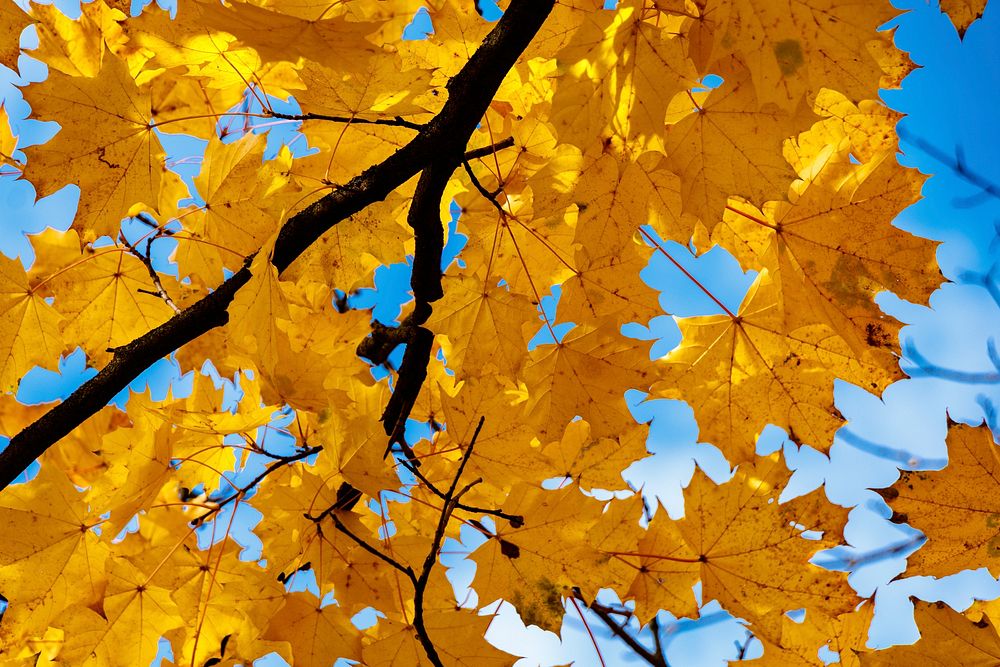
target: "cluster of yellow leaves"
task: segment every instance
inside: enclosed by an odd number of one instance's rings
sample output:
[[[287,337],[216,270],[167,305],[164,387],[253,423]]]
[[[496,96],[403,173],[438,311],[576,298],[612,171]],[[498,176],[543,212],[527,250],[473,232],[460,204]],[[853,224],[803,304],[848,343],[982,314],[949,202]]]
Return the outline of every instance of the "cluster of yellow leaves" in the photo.
[[[42,196],[73,183],[81,192],[73,228],[32,237],[38,258],[28,271],[0,257],[0,382],[8,393],[34,365],[53,367],[60,353],[81,347],[92,365],[210,292],[246,262],[253,277],[229,308],[229,323],[177,352],[184,372],[210,362],[226,377],[238,372],[242,398],[233,410],[205,375],[196,375],[190,397],[160,401],[133,393],[125,414],[110,406],[45,456],[39,478],[0,495],[0,592],[11,604],[0,625],[0,660],[30,665],[36,654],[59,664],[147,665],[163,636],[180,664],[250,662],[270,650],[307,667],[342,657],[373,665],[422,663],[415,594],[400,568],[418,570],[433,546],[445,489],[458,471],[475,480],[443,534],[458,541],[463,524],[486,541],[473,552],[479,606],[503,597],[527,622],[556,630],[567,598],[613,587],[646,622],[660,609],[695,615],[694,585],[750,624],[774,664],[812,664],[823,643],[843,652],[862,647],[871,607],[859,609],[845,576],[809,564],[813,553],[838,543],[847,514],[812,495],[781,503],[789,473],[778,458],[754,458],[756,436],[770,423],[822,451],[843,421],[832,404],[835,377],[877,392],[901,375],[893,353],[900,324],[880,312],[872,298],[883,289],[921,303],[938,284],[933,244],[891,226],[894,216],[918,198],[922,178],[896,163],[895,114],[878,102],[877,88],[897,84],[910,66],[879,27],[895,14],[888,2],[708,0],[623,0],[611,11],[599,0],[561,1],[496,95],[468,148],[512,140],[513,146],[472,160],[449,181],[442,213],[454,201],[466,244],[427,325],[437,336],[428,375],[411,417],[437,427],[418,447],[420,484],[387,451],[381,416],[391,389],[354,350],[370,334],[370,312],[343,309],[340,294],[373,284],[374,269],[414,251],[406,216],[412,183],[336,226],[281,274],[270,262],[277,231],[289,217],[399,148],[445,104],[449,81],[491,29],[470,3],[456,0],[241,1],[182,0],[175,18],[153,5],[132,18],[124,4],[95,0],[73,21],[52,6],[0,1],[0,64],[15,66],[21,29],[33,22],[40,44],[26,54],[49,65],[49,78],[24,90],[34,116],[62,128],[48,144],[26,148],[23,172]],[[993,563],[997,539],[993,442],[963,429],[952,446],[955,498],[941,496],[941,484],[911,475],[891,503],[934,537],[913,563],[922,573],[940,574]],[[620,472],[645,455],[646,425],[636,424],[622,396],[629,388],[690,402],[702,432],[739,470],[723,486],[697,475],[686,494],[685,518],[675,522],[661,511],[643,528],[641,495],[601,503],[590,490],[628,490]],[[650,344],[622,336],[621,325],[662,315],[656,293],[638,277],[653,253],[671,254],[657,237],[705,250],[718,244],[759,275],[738,309],[732,311],[692,277],[720,313],[679,319],[682,343],[662,360],[650,361]],[[437,569],[428,579],[422,621],[449,664],[506,664],[509,660],[481,638],[490,620],[456,602],[451,586]],[[161,135],[185,133],[207,141],[193,193],[165,163]],[[237,508],[250,501],[260,511],[264,566],[243,560],[229,534]],[[297,124],[302,150],[268,151],[262,134],[243,130],[260,121]],[[5,434],[17,431],[37,413],[8,399],[1,410]],[[435,31],[426,40],[400,41],[402,30],[423,6]],[[143,250],[174,241],[175,276],[158,271]],[[17,143],[0,108],[0,161],[15,166]],[[309,572],[335,605],[282,585]],[[266,435],[279,430],[297,441],[293,453],[269,451]],[[349,619],[368,606],[383,614],[375,627],[359,632]],[[278,115],[268,100],[295,96],[302,115]],[[563,286],[556,317],[538,306],[554,284]],[[134,215],[147,223],[138,239],[122,233],[122,220]],[[228,481],[253,464],[262,471],[246,488]],[[806,624],[789,623],[785,611],[808,607]],[[472,457],[463,462],[481,416],[486,418]],[[945,633],[960,622],[926,611]],[[366,501],[345,503],[344,488],[358,489]],[[528,350],[540,327],[552,337]]]

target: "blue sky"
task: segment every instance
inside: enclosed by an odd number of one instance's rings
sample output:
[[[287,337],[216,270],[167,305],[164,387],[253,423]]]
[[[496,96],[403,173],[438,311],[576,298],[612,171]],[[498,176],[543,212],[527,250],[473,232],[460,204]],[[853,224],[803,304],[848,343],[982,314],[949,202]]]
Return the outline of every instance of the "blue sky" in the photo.
[[[907,115],[900,127],[913,141],[903,141],[900,160],[932,176],[923,189],[924,199],[898,216],[897,226],[942,242],[937,257],[948,283],[934,294],[929,307],[910,305],[888,294],[879,297],[882,308],[907,324],[901,337],[936,365],[971,372],[997,372],[988,353],[991,337],[1000,335],[1000,202],[958,177],[919,146],[924,141],[952,157],[959,153],[972,172],[1000,183],[1000,132],[995,131],[1000,90],[1000,11],[993,5],[960,41],[953,26],[932,3],[912,0],[895,4],[909,11],[896,21],[896,41],[922,68],[907,77],[901,90],[883,93],[886,103]],[[888,508],[870,488],[889,486],[897,477],[897,468],[932,469],[944,466],[946,417],[972,423],[995,420],[1000,394],[997,382],[959,383],[932,377],[918,377],[895,383],[880,398],[841,382],[836,389],[837,406],[849,420],[826,459],[805,448],[797,452],[777,429],[769,429],[761,440],[761,452],[784,446],[803,489],[823,483],[830,501],[854,508],[845,536],[850,546],[827,557],[825,563],[915,539],[915,531],[888,522]],[[672,400],[640,403],[641,396],[632,396],[637,420],[653,419],[648,446],[654,456],[628,470],[628,479],[658,494],[673,517],[683,514],[682,491],[697,464],[719,480],[728,475],[728,466],[715,447],[699,442],[691,409]],[[984,571],[965,573],[939,581],[920,577],[890,581],[904,570],[905,558],[885,559],[852,573],[850,581],[862,596],[875,595],[878,607],[870,638],[871,647],[910,642],[918,636],[907,612],[910,594],[929,600],[944,599],[960,610],[974,599],[1000,596],[1000,585]],[[0,252],[30,262],[33,255],[24,234],[68,225],[77,199],[72,187],[37,202],[30,184],[0,175]],[[601,664],[578,615],[571,608],[560,637],[534,628],[525,630],[514,616],[504,612],[492,628],[491,640],[527,655],[520,664]],[[665,623],[669,659],[672,666],[724,664],[747,632],[714,603],[708,600],[700,621]],[[752,280],[726,253],[718,249],[696,259],[675,245],[675,256],[729,305],[736,306]],[[661,291],[664,309],[681,316],[717,312],[717,308],[657,254],[642,277]],[[35,370],[24,380],[18,398],[32,402],[52,400],[66,394],[92,373],[79,352],[62,361],[59,373]],[[406,265],[386,267],[376,275],[376,290],[361,294],[353,302],[360,307],[376,306],[376,316],[388,322],[395,317],[409,278]],[[23,119],[29,111],[13,86],[16,76],[0,67],[0,94],[23,142],[43,142],[55,128]],[[250,532],[261,516],[244,504],[237,534],[249,558],[260,558],[259,544]],[[166,360],[132,384],[136,391],[148,383],[161,397],[175,371]],[[653,321],[657,356],[670,349],[679,340],[675,323],[666,316]],[[629,664],[626,653],[592,620],[606,664]],[[22,56],[23,81],[43,79],[45,68]],[[179,140],[166,146],[177,157],[194,151],[190,142]],[[469,579],[470,567],[458,566],[455,580]],[[237,478],[256,475],[255,462]],[[257,664],[281,664],[271,658]],[[31,46],[30,30],[23,43]]]

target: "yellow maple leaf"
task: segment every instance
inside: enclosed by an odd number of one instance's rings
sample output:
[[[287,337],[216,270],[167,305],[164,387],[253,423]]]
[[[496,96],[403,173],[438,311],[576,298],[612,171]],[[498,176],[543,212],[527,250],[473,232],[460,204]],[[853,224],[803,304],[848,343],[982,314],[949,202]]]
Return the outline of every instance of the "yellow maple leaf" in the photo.
[[[5,613],[0,638],[4,647],[17,646],[28,637],[42,634],[49,625],[55,622],[64,608],[75,603],[92,604],[100,600],[105,583],[103,567],[109,549],[91,528],[101,525],[101,519],[89,512],[80,501],[81,495],[63,473],[50,465],[44,465],[38,477],[29,484],[11,488],[0,500],[0,526],[6,536],[0,548],[0,578],[3,582],[3,594],[11,606]]]
[[[61,317],[48,303],[30,288],[28,278],[19,262],[0,256],[0,388],[7,392],[13,390],[27,371],[37,365],[52,369],[65,347],[60,331]]]
[[[35,19],[39,45],[29,53],[32,57],[45,63],[51,68],[75,77],[97,77],[102,69],[106,43],[113,47],[125,41],[119,22],[125,17],[121,12],[109,8],[103,0],[81,4],[81,17],[71,20],[54,5],[32,4],[32,15]]]
[[[587,11],[585,22],[560,54],[573,68],[572,76],[558,90],[553,101],[564,111],[555,117],[565,130],[560,137],[583,147],[605,132],[607,127],[627,140],[647,148],[661,150],[666,110],[673,96],[694,85],[698,77],[690,62],[683,54],[684,44],[677,31],[679,21],[659,12],[645,3],[633,0],[619,4],[616,11]],[[578,101],[596,106],[592,113],[580,114]]]
[[[996,560],[1000,553],[1000,505],[994,502],[1000,471],[994,439],[989,429],[958,424],[951,427],[948,434],[948,465],[944,470],[935,472],[902,472],[899,483],[881,492],[895,512],[894,520],[908,523],[927,534],[928,541],[908,559],[908,568],[916,575],[946,576],[964,570],[985,567],[995,573],[1000,571],[1000,564]]]
[[[110,358],[115,347],[125,344],[168,319],[174,313],[163,300],[155,295],[157,288],[151,280],[146,266],[123,247],[117,246],[87,247],[82,252],[76,231],[60,232],[50,229],[33,238],[40,257],[29,271],[34,289],[42,294],[55,294],[53,307],[63,318],[63,334],[66,339],[76,341],[96,364],[101,364]]]
[[[274,0],[262,6],[241,0],[234,0],[228,7],[201,1],[198,6],[202,24],[218,31],[231,33],[246,45],[258,51],[264,59],[294,61],[301,57],[345,71],[358,71],[377,50],[374,44],[364,38],[378,29],[378,23],[355,21],[344,15],[343,9],[332,11],[328,3],[305,3]]]
[[[645,390],[653,378],[648,362],[648,344],[619,337],[613,327],[606,325],[599,328],[577,327],[558,343],[538,346],[531,352],[531,360],[524,370],[524,376],[529,388],[529,399],[525,407],[526,418],[541,434],[558,435],[566,423],[578,415],[588,421],[595,437],[608,437],[622,432],[625,426],[634,423],[624,399],[624,392],[630,389]]]
[[[321,605],[319,599],[307,592],[288,594],[283,605],[269,623],[265,638],[290,642],[294,664],[306,667],[318,667],[328,665],[333,660],[340,658],[357,659],[361,652],[361,634],[350,622],[350,617],[337,605]]]
[[[123,667],[149,663],[157,653],[157,642],[164,633],[180,624],[180,616],[168,590],[149,585],[149,578],[125,559],[116,558],[108,560],[108,588],[104,597],[102,615],[86,607],[71,607],[59,618],[57,626],[66,631],[66,641],[59,653],[60,661],[78,664],[96,663],[116,667]]]
[[[574,239],[577,248],[573,257],[574,274],[563,283],[558,312],[560,320],[584,324],[596,324],[611,318],[620,323],[637,321],[643,323],[662,313],[656,292],[640,279],[639,274],[647,266],[652,250],[640,235],[640,227],[654,222],[659,229],[671,229],[671,238],[683,238],[684,244],[691,235],[681,223],[680,202],[676,178],[663,167],[660,154],[646,153],[633,162],[621,163],[604,153],[591,163],[585,163],[574,193],[579,211]],[[684,220],[693,227],[693,219]]]
[[[0,32],[3,36],[0,40],[0,64],[8,67],[13,70],[17,70],[17,61],[21,52],[19,40],[24,28],[31,23],[31,17],[27,14],[14,2],[5,2],[0,7]]]
[[[634,424],[613,437],[597,438],[591,436],[589,424],[581,419],[568,424],[562,438],[558,441],[549,444],[542,449],[542,455],[553,461],[546,467],[553,477],[569,477],[582,488],[589,490],[596,488],[608,490],[622,489],[625,485],[621,473],[633,463],[645,457],[647,453],[645,445],[648,428],[644,425]]]
[[[9,116],[4,106],[4,104],[0,103],[0,165],[9,164],[17,166],[18,162],[12,157],[17,148],[18,138],[13,133]]]
[[[848,511],[829,505],[815,493],[781,504],[777,500],[790,475],[775,455],[754,465],[742,465],[732,480],[720,486],[698,473],[685,493],[685,517],[675,523],[662,511],[654,517],[649,534],[640,541],[638,553],[620,556],[635,561],[637,574],[630,593],[637,595],[637,608],[642,618],[650,618],[663,602],[671,602],[687,610],[692,610],[691,586],[701,580],[703,600],[718,600],[727,611],[751,621],[754,631],[775,642],[780,638],[783,612],[804,607],[830,615],[849,612],[858,601],[844,574],[827,571],[808,562],[817,551],[838,543]],[[801,528],[823,530],[820,539],[804,539]],[[668,525],[654,529],[659,522]]]
[[[864,667],[889,667],[902,664],[924,665],[929,664],[953,667],[963,667],[995,665],[1000,661],[1000,637],[990,618],[986,616],[979,621],[973,621],[950,608],[943,602],[918,602],[915,606],[915,619],[922,636],[916,643],[908,646],[894,646],[886,650],[859,654],[860,664]]]
[[[783,197],[795,174],[781,155],[781,146],[784,140],[804,128],[805,123],[796,115],[761,100],[759,91],[744,73],[736,72],[695,107],[687,116],[670,126],[666,139],[667,166],[680,178],[683,210],[697,216],[710,230],[723,211],[729,196],[740,196],[754,202]]]
[[[923,177],[897,164],[894,153],[884,153],[864,165],[829,164],[812,182],[800,186],[789,201],[769,202],[762,211],[744,203],[730,203],[716,238],[742,261],[753,266],[753,257],[763,261],[780,281],[789,328],[824,322],[860,354],[895,347],[900,323],[885,316],[873,300],[878,293],[888,289],[904,299],[923,303],[940,283],[934,260],[936,243],[904,232],[890,222],[901,210],[917,200]],[[894,370],[895,361],[884,357],[886,370]]]
[[[26,149],[28,162],[24,173],[43,197],[69,183],[79,186],[81,194],[73,229],[79,230],[84,241],[92,241],[101,236],[117,236],[121,219],[140,203],[152,206],[156,204],[163,165],[162,150],[153,130],[149,95],[139,89],[124,63],[112,56],[104,59],[99,75],[91,78],[72,77],[53,71],[45,81],[28,87],[24,94],[35,116],[59,122],[63,129],[48,143]]]
[[[805,96],[824,87],[838,88],[853,100],[876,99],[880,71],[877,61],[865,48],[880,26],[894,17],[896,11],[887,3],[838,2],[834,0],[785,0],[763,4],[748,0],[696,0],[697,16],[692,18],[689,34],[690,54],[701,72],[720,74],[727,77],[743,68],[727,58],[734,53],[745,63],[762,103],[773,102],[791,109]]]
[[[502,597],[514,605],[526,625],[534,624],[545,629],[558,628],[564,613],[562,597],[571,596],[573,587],[579,587],[591,594],[596,592],[593,565],[603,557],[587,542],[586,535],[600,514],[601,506],[598,502],[586,499],[577,488],[570,486],[554,491],[547,491],[523,483],[513,489],[504,505],[505,512],[525,517],[525,524],[517,527],[498,520],[495,531],[487,532],[489,539],[470,556],[478,564],[473,584],[483,605]]]
[[[973,22],[981,18],[986,6],[986,0],[942,0],[939,4],[939,8],[949,16],[958,31],[960,37],[964,37],[965,32]]]
[[[447,343],[441,343],[450,369],[460,371],[463,377],[478,377],[491,372],[501,372],[506,378],[514,378],[524,362],[524,353],[533,328],[537,326],[537,308],[525,296],[511,292],[496,279],[466,270],[455,275],[449,274],[443,278],[444,298],[435,304],[434,312],[427,325],[434,331],[448,337]]]
[[[658,396],[687,399],[695,410],[701,438],[718,446],[733,464],[754,459],[756,437],[768,422],[785,429],[793,439],[825,450],[843,421],[833,403],[833,383],[836,378],[883,387],[893,378],[878,365],[856,359],[845,343],[824,326],[805,326],[787,332],[784,313],[775,284],[766,270],[755,280],[737,313],[678,319],[682,334],[682,343],[663,359],[661,379],[651,390]]]

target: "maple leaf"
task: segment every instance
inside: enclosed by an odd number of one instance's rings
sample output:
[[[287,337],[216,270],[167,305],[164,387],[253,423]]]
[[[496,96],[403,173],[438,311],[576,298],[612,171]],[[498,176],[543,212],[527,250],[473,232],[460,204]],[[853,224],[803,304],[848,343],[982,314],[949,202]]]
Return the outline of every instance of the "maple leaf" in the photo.
[[[19,41],[24,28],[31,23],[31,17],[27,14],[14,2],[5,2],[0,7],[0,34],[5,35],[0,42],[0,64],[8,67],[13,70],[17,70],[17,61],[21,51]]]
[[[765,270],[755,280],[737,313],[679,319],[683,339],[680,345],[662,360],[661,380],[652,387],[653,394],[669,398],[683,397],[692,403],[700,429],[700,437],[718,446],[732,462],[753,461],[757,436],[768,422],[787,430],[793,439],[826,449],[843,420],[833,403],[832,388],[834,379],[872,383],[882,388],[893,378],[878,366],[856,359],[844,343],[826,327],[801,327],[786,333],[785,318],[775,284]]]
[[[233,34],[242,42],[258,51],[265,58],[271,60],[296,60],[299,56],[346,71],[360,69],[376,51],[375,45],[364,38],[377,30],[379,24],[352,20],[339,12],[329,12],[330,6],[324,3],[302,3],[277,1],[262,6],[242,1],[232,2],[229,7],[201,1],[198,5],[199,17],[203,24],[216,30]]]
[[[0,383],[6,392],[16,387],[21,377],[35,365],[52,368],[64,346],[60,330],[61,319],[56,311],[29,287],[28,277],[18,262],[0,256],[0,333]]]
[[[782,198],[795,175],[783,157],[779,157],[782,142],[802,129],[802,121],[793,114],[761,100],[759,91],[742,71],[738,71],[726,79],[722,86],[714,90],[687,115],[670,127],[666,139],[667,165],[680,178],[683,210],[697,216],[709,229],[724,210],[728,196],[741,196],[752,201]]]
[[[974,621],[951,609],[942,602],[931,603],[919,602],[915,607],[915,617],[922,636],[919,641],[909,646],[895,646],[880,652],[859,654],[861,665],[865,667],[874,667],[904,664],[930,664],[959,667],[995,665],[1000,658],[1000,638],[990,618],[984,616],[980,621]]]
[[[683,42],[662,15],[642,2],[624,2],[613,12],[590,12],[586,23],[574,33],[568,45],[559,54],[574,65],[574,77],[558,90],[554,100],[570,117],[563,121],[561,136],[583,147],[605,131],[605,126],[610,125],[617,134],[651,148],[662,147],[664,120],[669,102],[677,94],[693,85],[697,76],[689,61],[682,56]],[[579,114],[576,103],[580,96],[587,100],[582,104],[597,106],[592,113]]]
[[[758,632],[771,639],[779,638],[783,612],[805,606],[832,616],[849,611],[858,602],[845,577],[807,562],[819,549],[838,543],[847,511],[828,505],[814,494],[782,503],[777,501],[789,475],[775,455],[754,465],[742,466],[728,483],[718,486],[703,475],[697,474],[685,494],[685,517],[674,524],[664,511],[655,516],[648,535],[640,541],[638,554],[622,554],[620,558],[635,559],[637,574],[631,592],[644,594],[636,599],[642,618],[649,618],[664,599],[678,601],[691,611],[691,586],[700,579],[703,599],[717,599],[725,608],[751,621]],[[803,538],[801,526],[807,529],[821,528],[824,534],[817,540]],[[794,569],[778,564],[796,563]]]
[[[530,330],[537,324],[537,309],[526,297],[511,292],[487,277],[463,271],[456,275],[449,275],[444,278],[445,298],[437,304],[428,325],[449,338],[443,348],[451,368],[462,371],[464,377],[477,377],[494,368],[508,378],[515,378],[524,362],[523,352],[530,337]]]
[[[757,637],[764,647],[764,656],[755,661],[764,667],[779,667],[787,665],[815,665],[818,652],[824,647],[839,654],[843,667],[858,667],[861,663],[856,651],[865,646],[874,611],[874,605],[868,602],[863,604],[857,610],[834,617],[829,616],[814,609],[807,610],[805,618],[798,622],[785,616],[782,620],[780,641],[774,641],[763,636]]]
[[[36,261],[28,274],[35,289],[42,294],[58,294],[53,306],[63,319],[63,337],[77,341],[95,363],[101,363],[109,359],[115,347],[125,344],[138,335],[167,320],[173,312],[163,300],[154,296],[156,289],[144,264],[124,248],[116,246],[88,247],[81,251],[79,237],[75,231],[60,232],[50,229],[35,237],[35,246],[43,250],[45,259]]]
[[[338,658],[352,659],[361,654],[361,638],[350,622],[350,618],[336,605],[321,606],[320,601],[310,593],[290,593],[280,610],[271,620],[265,638],[289,642],[292,646],[292,655],[296,664],[312,667],[329,664],[331,659]]]
[[[46,465],[32,484],[16,488],[0,500],[0,525],[6,537],[0,551],[0,576],[4,583],[3,594],[12,607],[5,614],[1,637],[5,646],[15,646],[26,637],[42,633],[47,626],[54,622],[64,608],[75,603],[92,604],[100,600],[104,583],[103,566],[109,550],[91,529],[102,521],[89,513],[80,501],[80,494],[62,472]]]
[[[4,164],[9,164],[17,166],[17,162],[13,157],[14,153],[17,149],[18,139],[14,134],[10,123],[10,119],[6,109],[3,104],[0,104],[0,167]]]
[[[751,261],[750,256],[761,257],[780,281],[790,328],[824,322],[859,352],[896,345],[899,324],[883,314],[873,300],[880,291],[889,290],[909,301],[924,302],[938,284],[934,261],[935,243],[906,233],[887,222],[918,198],[922,178],[897,164],[893,153],[884,153],[866,164],[852,169],[845,165],[829,165],[811,182],[796,188],[791,202],[769,202],[762,211],[742,203],[729,204],[717,239],[743,261]],[[884,359],[887,370],[895,369],[895,359]]]
[[[489,539],[471,555],[477,566],[473,587],[477,590],[481,604],[504,598],[516,607],[526,625],[533,624],[546,629],[558,628],[563,615],[563,597],[572,595],[572,588],[594,589],[591,565],[601,557],[582,537],[596,521],[600,511],[600,505],[594,501],[586,501],[577,488],[570,486],[553,492],[522,484],[512,490],[505,505],[505,511],[530,518],[522,527],[504,526],[499,521],[494,532],[486,531]]]
[[[611,155],[601,155],[592,163],[581,166],[582,175],[574,191],[579,209],[574,240],[576,247],[573,264],[575,274],[563,283],[558,315],[561,320],[584,324],[599,323],[612,318],[621,323],[636,321],[644,323],[661,312],[655,292],[638,277],[648,263],[652,251],[639,235],[641,226],[655,221],[660,228],[670,228],[673,236],[687,240],[683,224],[674,224],[680,217],[680,201],[673,176],[663,167],[659,154],[647,153],[634,162],[619,164]]]
[[[914,574],[944,576],[968,569],[988,568],[992,572],[1000,572],[1000,566],[995,561],[1000,552],[1000,507],[992,502],[999,472],[994,437],[988,428],[956,424],[948,432],[948,466],[941,472],[902,472],[900,480],[893,486],[880,492],[894,510],[893,521],[909,522],[912,526],[925,532],[929,539],[918,551],[908,558],[908,566]]]
[[[577,327],[559,343],[536,347],[523,373],[532,390],[525,408],[527,419],[544,434],[557,434],[566,422],[578,416],[588,421],[596,437],[614,436],[633,421],[624,399],[624,391],[631,388],[645,389],[652,377],[648,368],[648,345],[637,341],[623,340],[614,334],[611,327],[606,325],[600,328]]]
[[[164,633],[180,624],[177,608],[167,589],[148,585],[148,578],[125,559],[108,559],[108,587],[103,600],[103,615],[85,607],[70,607],[57,623],[66,633],[67,639],[60,652],[61,660],[78,662],[94,658],[104,664],[123,667],[127,665],[144,664],[157,653],[157,642]]]
[[[973,22],[981,18],[986,6],[985,0],[943,0],[939,5],[940,9],[947,14],[954,24],[960,37],[964,38],[965,32]]]
[[[746,0],[697,0],[698,16],[690,18],[689,53],[702,73],[717,72],[725,77],[736,68],[727,58],[735,53],[746,63],[753,63],[748,69],[762,102],[774,102],[793,109],[802,97],[834,82],[852,100],[875,99],[880,71],[875,59],[865,47],[880,26],[893,18],[895,12],[890,5],[826,0],[788,0],[763,4]],[[664,3],[680,9],[683,2]]]
[[[38,46],[29,52],[32,57],[65,74],[77,77],[97,77],[102,69],[106,43],[113,48],[124,41],[121,26],[117,23],[124,18],[124,14],[108,7],[103,0],[81,4],[81,16],[77,19],[70,19],[53,5],[33,4],[32,11],[38,35]]]
[[[92,241],[101,236],[117,236],[120,221],[138,204],[155,205],[163,169],[160,143],[153,130],[149,96],[139,89],[124,63],[116,58],[105,58],[98,75],[91,78],[80,78],[53,71],[43,83],[29,87],[25,94],[35,116],[59,121],[62,128],[55,138],[42,145],[25,149],[29,160],[24,173],[43,197],[71,182],[80,187],[81,195],[74,226],[84,241]]]

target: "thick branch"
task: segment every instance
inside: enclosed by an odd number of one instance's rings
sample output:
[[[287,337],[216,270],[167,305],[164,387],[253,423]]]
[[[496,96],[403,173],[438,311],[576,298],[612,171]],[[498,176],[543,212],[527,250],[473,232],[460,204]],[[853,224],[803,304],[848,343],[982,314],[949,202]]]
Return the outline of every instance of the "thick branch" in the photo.
[[[403,148],[290,218],[280,229],[271,262],[281,272],[331,227],[375,202],[382,200],[440,155],[461,155],[502,81],[550,13],[555,0],[514,0],[480,47],[449,84],[449,98],[440,113]],[[212,329],[228,322],[228,307],[238,290],[248,282],[251,276],[247,263],[213,292],[157,328],[117,350],[111,362],[94,377],[49,412],[14,437],[0,456],[0,489],[5,488],[44,451],[106,405],[121,390],[151,364]]]

